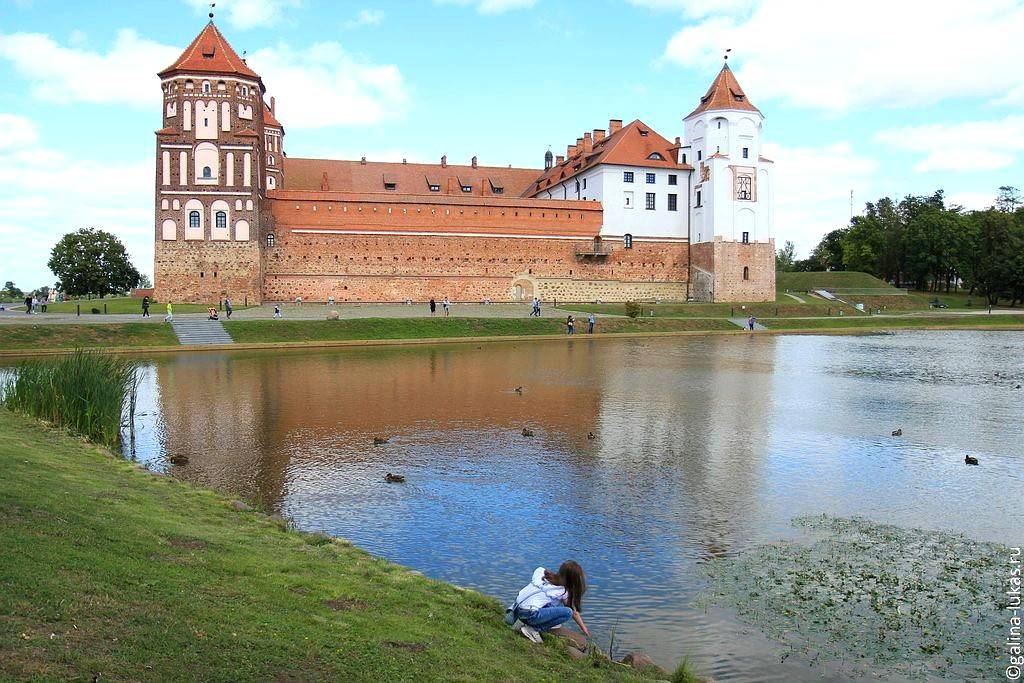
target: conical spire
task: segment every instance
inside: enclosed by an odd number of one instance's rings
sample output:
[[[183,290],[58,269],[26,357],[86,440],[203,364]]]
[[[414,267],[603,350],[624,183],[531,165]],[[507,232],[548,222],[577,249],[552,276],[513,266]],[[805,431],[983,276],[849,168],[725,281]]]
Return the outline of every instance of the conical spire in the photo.
[[[172,65],[157,74],[162,77],[178,72],[222,74],[220,75],[241,75],[260,80],[259,76],[237,54],[211,20]]]
[[[697,108],[685,118],[689,118],[701,112],[715,110],[740,110],[760,112],[754,105],[750,103],[732,71],[726,62],[707,92],[701,99]]]

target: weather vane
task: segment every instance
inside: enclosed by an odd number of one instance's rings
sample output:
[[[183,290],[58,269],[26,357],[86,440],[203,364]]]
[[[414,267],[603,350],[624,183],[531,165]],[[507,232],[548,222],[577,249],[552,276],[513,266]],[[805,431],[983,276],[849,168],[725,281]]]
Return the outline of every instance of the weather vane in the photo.
[[[216,5],[215,1],[214,3],[210,3],[210,6],[211,10],[208,15],[211,20],[214,18],[214,11],[213,11],[216,6]]]
[[[731,53],[732,49],[728,47],[725,51],[724,57],[724,61],[727,62],[729,57],[729,53]]]

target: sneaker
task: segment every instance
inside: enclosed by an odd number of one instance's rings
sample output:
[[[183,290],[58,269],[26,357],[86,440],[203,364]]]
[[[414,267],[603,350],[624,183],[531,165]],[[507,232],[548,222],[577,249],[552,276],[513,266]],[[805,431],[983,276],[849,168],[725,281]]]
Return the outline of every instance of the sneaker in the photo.
[[[524,623],[520,630],[520,631],[525,637],[535,643],[542,643],[543,641],[541,634],[536,629]]]

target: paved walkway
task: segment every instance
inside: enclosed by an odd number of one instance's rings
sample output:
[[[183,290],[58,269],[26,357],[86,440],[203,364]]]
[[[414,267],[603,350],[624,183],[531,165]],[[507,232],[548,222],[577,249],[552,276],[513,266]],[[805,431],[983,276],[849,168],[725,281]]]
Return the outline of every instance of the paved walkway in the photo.
[[[426,304],[338,304],[331,306],[324,304],[307,303],[301,305],[287,304],[282,306],[283,318],[295,320],[325,320],[329,311],[337,311],[342,319],[379,317],[386,318],[409,318],[430,316]],[[163,314],[158,312],[144,319],[138,314],[85,314],[78,316],[72,313],[52,313],[28,315],[21,311],[0,311],[0,324],[92,324],[133,323],[163,324]],[[530,304],[505,303],[484,305],[456,303],[451,305],[450,316],[455,317],[511,318],[527,318],[530,312]],[[989,315],[987,307],[968,310],[958,309],[940,309],[877,314],[873,318]],[[259,320],[273,318],[273,305],[263,305],[235,311],[230,320]],[[557,308],[545,305],[542,309],[542,317],[563,319],[570,313],[580,318],[584,315],[575,307]],[[191,313],[175,313],[174,320],[207,320],[206,312]],[[1005,314],[1024,315],[1024,308],[994,309],[991,314]],[[438,304],[435,317],[445,317],[442,307]],[[785,316],[789,318],[816,318],[824,316]],[[746,318],[735,318],[744,324]],[[602,315],[598,313],[598,317],[622,317]]]

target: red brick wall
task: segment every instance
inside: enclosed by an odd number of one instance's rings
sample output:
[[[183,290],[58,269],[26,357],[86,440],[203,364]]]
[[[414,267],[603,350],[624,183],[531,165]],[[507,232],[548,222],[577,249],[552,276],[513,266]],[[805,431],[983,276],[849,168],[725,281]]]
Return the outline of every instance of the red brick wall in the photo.
[[[747,244],[719,239],[713,242],[698,243],[691,246],[694,269],[692,288],[694,298],[701,300],[708,299],[723,302],[750,302],[775,300],[775,249],[773,240]],[[709,281],[698,272],[698,268],[713,275]],[[744,268],[748,269],[748,279],[743,279]]]
[[[686,281],[687,243],[634,241],[633,249],[624,249],[620,240],[604,241],[608,256],[595,257],[577,252],[591,251],[603,218],[598,203],[465,197],[418,197],[296,193],[275,193],[272,205],[275,221],[275,247],[266,250],[265,300],[325,300],[331,296],[337,301],[394,301],[450,298],[456,301],[508,301],[516,298],[515,281],[522,276],[536,280],[560,278],[559,290],[572,300],[590,300],[596,290],[614,292],[621,298],[629,288],[591,286],[593,281],[660,283]],[[383,234],[305,232],[311,230],[376,231]],[[564,280],[584,282],[574,298]],[[667,291],[664,287],[645,286],[642,292]]]

